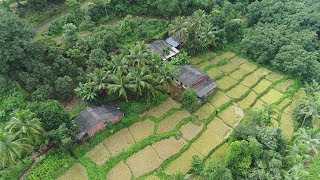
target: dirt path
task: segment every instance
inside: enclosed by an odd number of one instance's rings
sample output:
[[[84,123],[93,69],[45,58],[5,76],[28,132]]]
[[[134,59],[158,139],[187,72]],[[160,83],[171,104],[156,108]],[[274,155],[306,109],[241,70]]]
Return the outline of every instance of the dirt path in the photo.
[[[39,154],[34,154],[32,158],[34,160],[31,166],[29,166],[29,167],[23,174],[19,179],[20,180],[24,180],[29,174],[36,166],[41,160]]]
[[[66,12],[64,13],[63,13],[59,15],[55,16],[43,23],[39,25],[35,28],[36,32],[38,32],[48,27],[54,22],[56,21],[61,17],[67,14],[67,12]]]

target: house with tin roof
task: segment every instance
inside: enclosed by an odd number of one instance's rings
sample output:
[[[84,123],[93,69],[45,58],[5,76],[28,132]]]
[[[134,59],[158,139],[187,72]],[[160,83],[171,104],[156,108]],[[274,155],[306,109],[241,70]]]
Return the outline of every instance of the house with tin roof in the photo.
[[[204,72],[198,69],[191,65],[185,65],[187,66],[182,66],[179,71],[179,74],[175,81],[181,87],[185,89],[190,88],[194,89],[197,94],[198,98],[203,99],[208,96],[212,93],[217,89],[217,86],[215,82]]]
[[[157,40],[150,43],[149,46],[151,50],[162,57],[163,57],[163,60],[167,60],[175,56],[180,52],[177,48],[179,45],[176,44],[179,42],[174,42],[176,41],[165,39],[167,40]]]
[[[106,127],[107,123],[115,123],[119,121],[124,117],[124,113],[117,107],[113,105],[102,105],[104,106],[93,107],[89,107],[82,111],[73,121],[75,123],[81,128],[81,132],[78,133],[76,137],[79,140],[83,139],[84,137],[88,137],[92,136]]]

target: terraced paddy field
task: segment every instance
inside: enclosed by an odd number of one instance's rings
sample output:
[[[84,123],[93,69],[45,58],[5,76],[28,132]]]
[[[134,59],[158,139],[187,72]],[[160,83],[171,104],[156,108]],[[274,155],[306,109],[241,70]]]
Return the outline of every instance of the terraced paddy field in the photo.
[[[140,121],[111,135],[95,147],[86,153],[86,155],[78,159],[78,162],[59,179],[67,179],[73,174],[85,174],[76,179],[119,179],[123,180],[130,179],[163,179],[178,172],[187,173],[190,169],[191,160],[193,155],[197,155],[207,160],[213,160],[223,161],[228,145],[227,141],[233,129],[240,123],[246,112],[251,108],[262,108],[267,104],[275,107],[278,113],[273,120],[273,126],[282,128],[285,138],[290,139],[293,132],[293,120],[291,114],[297,102],[305,96],[304,90],[300,88],[299,82],[291,79],[279,73],[266,69],[237,56],[231,52],[226,52],[220,55],[210,54],[203,57],[198,57],[193,60],[193,65],[205,71],[217,82],[219,89],[199,110],[192,114],[182,109],[180,104],[170,98],[160,105],[140,115]]]

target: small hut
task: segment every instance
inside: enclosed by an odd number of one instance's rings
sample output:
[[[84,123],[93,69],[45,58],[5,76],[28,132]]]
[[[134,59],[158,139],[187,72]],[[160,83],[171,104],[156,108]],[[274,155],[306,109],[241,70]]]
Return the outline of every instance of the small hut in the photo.
[[[104,106],[93,107],[93,108],[89,107],[82,111],[73,121],[81,128],[81,132],[77,134],[77,139],[80,140],[86,136],[92,136],[96,133],[105,128],[107,123],[115,123],[119,121],[124,117],[124,113],[118,108],[116,106],[110,105],[102,105]]]
[[[181,87],[185,89],[187,88],[191,88],[195,90],[197,94],[198,98],[203,99],[208,96],[212,93],[217,89],[217,85],[216,84],[207,74],[191,65],[181,66],[179,73],[179,75],[175,80],[177,84]]]
[[[163,57],[163,60],[167,60],[175,56],[179,53],[179,50],[176,48],[167,43],[166,41],[162,40],[157,40],[150,43],[149,46],[154,52],[158,54],[162,57]],[[168,50],[168,52],[165,51]]]

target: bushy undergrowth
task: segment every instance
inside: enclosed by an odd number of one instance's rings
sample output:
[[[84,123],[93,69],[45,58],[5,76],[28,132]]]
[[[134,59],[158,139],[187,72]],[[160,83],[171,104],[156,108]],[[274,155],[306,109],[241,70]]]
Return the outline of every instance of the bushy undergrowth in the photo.
[[[58,174],[64,169],[68,169],[76,161],[70,154],[70,153],[65,150],[61,149],[56,149],[54,150],[50,150],[50,151],[45,157],[30,173],[27,177],[28,180],[53,179],[57,176],[61,175],[62,174]]]
[[[13,180],[15,180],[19,178],[28,168],[32,163],[33,161],[31,157],[28,157],[24,159],[20,161],[19,160],[15,166],[12,166],[3,170],[0,170],[0,179]]]

